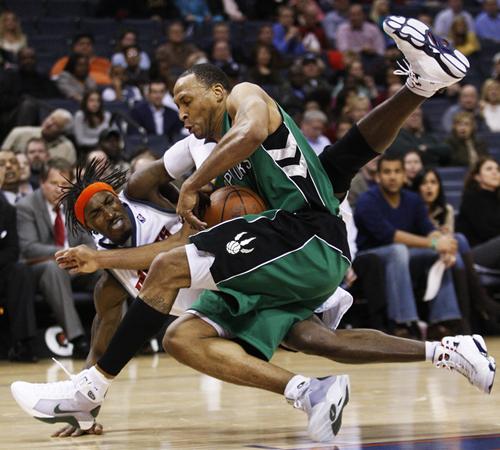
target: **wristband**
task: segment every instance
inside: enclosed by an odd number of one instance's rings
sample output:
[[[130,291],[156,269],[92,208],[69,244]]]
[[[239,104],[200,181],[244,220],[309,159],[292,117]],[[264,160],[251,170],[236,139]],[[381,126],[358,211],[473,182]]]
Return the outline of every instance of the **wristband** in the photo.
[[[437,246],[438,238],[434,237],[431,240],[431,247],[433,250],[437,250]]]

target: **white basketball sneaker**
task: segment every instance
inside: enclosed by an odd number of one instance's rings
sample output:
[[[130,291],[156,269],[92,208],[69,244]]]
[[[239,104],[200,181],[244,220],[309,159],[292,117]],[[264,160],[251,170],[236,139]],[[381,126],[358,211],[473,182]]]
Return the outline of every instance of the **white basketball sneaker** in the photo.
[[[13,397],[23,410],[36,419],[49,423],[65,422],[86,431],[95,424],[95,418],[98,414],[108,387],[103,389],[103,383],[94,383],[95,375],[92,371],[96,371],[96,368],[86,369],[73,376],[63,367],[70,377],[68,381],[45,383],[30,383],[19,381],[12,383],[11,390]]]
[[[400,66],[402,70],[396,71],[395,74],[408,75],[406,86],[415,94],[425,97],[430,97],[437,91],[461,80],[465,76],[470,65],[466,57],[443,39],[433,34],[427,25],[415,19],[398,16],[388,16],[383,23],[384,31],[394,40],[397,46],[404,55],[407,61],[407,67]]]
[[[441,344],[436,347],[433,358],[433,362],[436,366],[459,372],[467,378],[471,384],[475,386],[481,391],[490,395],[492,389],[495,377],[496,367],[495,359],[488,355],[486,346],[483,338],[479,335],[457,335],[459,336],[446,337],[442,339]]]
[[[287,401],[292,404],[295,408],[301,409],[307,413],[308,417],[308,434],[311,439],[318,442],[331,442],[338,433],[341,427],[343,410],[349,400],[349,377],[345,375],[322,378],[314,378],[306,381],[296,391],[296,395],[292,398],[288,397]]]

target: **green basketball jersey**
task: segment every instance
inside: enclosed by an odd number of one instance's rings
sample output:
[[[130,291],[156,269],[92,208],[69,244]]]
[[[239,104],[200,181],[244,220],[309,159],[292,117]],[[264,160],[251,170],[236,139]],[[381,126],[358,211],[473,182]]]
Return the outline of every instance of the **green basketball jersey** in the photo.
[[[266,202],[270,209],[282,209],[292,212],[302,209],[314,209],[327,210],[333,214],[338,214],[339,201],[333,196],[333,189],[320,161],[291,117],[278,105],[283,121],[279,128],[264,141],[250,157],[218,177],[216,182],[217,186],[230,185],[239,185],[247,187],[258,193]],[[229,116],[226,112],[224,122],[224,134],[228,131],[231,125]]]

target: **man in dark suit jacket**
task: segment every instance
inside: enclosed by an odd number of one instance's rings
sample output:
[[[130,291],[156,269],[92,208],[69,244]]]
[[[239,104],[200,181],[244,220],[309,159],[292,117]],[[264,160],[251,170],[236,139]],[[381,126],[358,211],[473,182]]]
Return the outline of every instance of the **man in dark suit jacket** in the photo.
[[[149,134],[166,136],[172,142],[178,140],[179,134],[183,128],[183,124],[179,119],[178,114],[174,109],[163,106],[163,99],[167,91],[165,81],[153,81],[149,84],[147,97],[147,101],[140,102],[135,105],[131,112],[131,117]],[[135,134],[140,133],[138,129],[134,127],[129,127],[129,134]]]
[[[94,246],[93,241],[90,236],[83,234],[74,235],[66,230],[64,222],[64,211],[57,210],[57,204],[61,194],[60,185],[67,183],[65,178],[71,179],[72,167],[68,162],[59,158],[48,161],[41,174],[41,187],[16,203],[19,237],[22,256],[31,264],[38,288],[53,311],[67,338],[73,345],[73,358],[85,358],[89,349],[88,342],[85,336],[84,330],[74,304],[72,292],[72,279],[68,273],[58,267],[54,259],[54,253],[65,247],[83,244]],[[77,280],[86,285],[87,290],[93,290],[96,277]]]
[[[33,347],[33,339],[36,335],[36,325],[34,307],[34,287],[33,276],[28,266],[18,261],[19,251],[16,217],[16,209],[5,198],[0,190],[0,303],[5,307],[8,318],[11,338],[11,345],[8,354],[10,361],[33,362],[37,360]]]

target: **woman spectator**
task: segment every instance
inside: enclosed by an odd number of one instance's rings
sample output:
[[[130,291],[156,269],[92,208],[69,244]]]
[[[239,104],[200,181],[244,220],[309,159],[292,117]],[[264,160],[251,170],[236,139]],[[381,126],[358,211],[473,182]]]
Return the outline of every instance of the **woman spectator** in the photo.
[[[480,157],[488,156],[487,146],[484,141],[476,138],[476,122],[474,116],[468,112],[458,112],[453,119],[452,134],[445,142],[451,149],[449,165],[454,166],[467,166],[472,167]]]
[[[13,62],[16,58],[17,54],[21,48],[27,46],[27,39],[25,34],[23,34],[20,23],[14,12],[10,11],[4,11],[0,16],[0,49],[4,50],[8,58]]]
[[[474,267],[474,258],[467,238],[462,233],[455,233],[455,225],[454,221],[455,213],[454,209],[446,200],[441,179],[438,172],[434,169],[425,169],[415,177],[412,187],[423,199],[428,209],[430,221],[443,233],[453,234],[458,244],[457,258],[453,269],[455,288],[466,327],[470,332],[471,316],[473,310],[478,312],[484,319],[500,316],[500,305],[491,299],[481,284],[477,273]]]
[[[78,53],[72,53],[69,57],[64,69],[58,77],[56,81],[57,86],[61,93],[66,97],[81,102],[85,91],[97,89],[97,83],[89,76],[89,59],[88,57]]]
[[[405,172],[406,176],[406,185],[411,186],[414,180],[418,173],[422,171],[423,167],[423,162],[421,154],[418,150],[410,150],[405,154],[403,159]]]
[[[100,93],[95,90],[85,92],[81,104],[81,109],[75,113],[74,122],[74,133],[77,145],[82,150],[88,150],[96,147],[97,145],[100,133],[109,126],[111,118],[111,112],[103,110],[103,105]]]
[[[484,82],[482,89],[480,105],[483,117],[489,129],[494,132],[500,132],[500,81],[492,79],[489,79]]]
[[[137,86],[142,92],[144,86],[149,82],[149,73],[145,70],[140,67],[140,51],[139,47],[135,45],[132,45],[124,49],[125,60],[126,64],[125,75],[129,84]]]
[[[105,102],[120,101],[126,102],[131,108],[135,102],[142,100],[142,94],[138,87],[129,84],[125,72],[125,68],[121,66],[112,66],[110,73],[111,82],[111,86],[105,88],[102,94],[102,98]]]
[[[480,45],[476,35],[473,31],[469,30],[466,20],[462,15],[457,15],[453,21],[450,30],[448,38],[457,50],[467,56],[480,51]]]
[[[262,86],[269,85],[279,85],[284,82],[278,71],[273,68],[274,66],[273,58],[271,49],[267,45],[260,44],[255,47],[254,51],[252,68],[249,70],[248,75],[249,81]]]
[[[466,236],[472,247],[475,262],[481,266],[500,271],[500,172],[498,163],[491,157],[481,158],[474,166],[467,177],[457,222],[457,229]]]
[[[119,39],[116,47],[116,51],[113,55],[111,61],[113,66],[120,66],[125,68],[127,65],[124,52],[127,47],[133,46],[137,45],[137,35],[135,31],[129,30],[125,30],[121,35]],[[149,70],[151,63],[150,59],[147,53],[143,51],[140,51],[140,60],[139,65],[140,69],[145,70]]]

